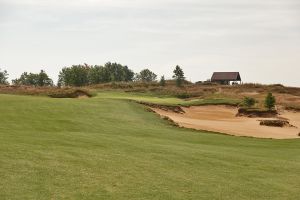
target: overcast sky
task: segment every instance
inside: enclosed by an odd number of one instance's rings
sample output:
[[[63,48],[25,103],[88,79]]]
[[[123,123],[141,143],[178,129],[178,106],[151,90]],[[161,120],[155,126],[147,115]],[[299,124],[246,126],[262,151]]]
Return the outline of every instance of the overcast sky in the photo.
[[[279,83],[300,87],[300,0],[294,0],[128,0],[0,0],[0,67],[9,71],[10,77],[15,78],[25,71],[32,72],[37,72],[41,69],[45,69],[53,79],[57,81],[57,74],[62,67],[77,64],[103,64],[108,61],[121,63],[128,66],[137,72],[147,67],[160,75],[165,75],[170,78],[174,67],[178,65],[182,66],[188,79],[194,81],[209,79],[213,71],[240,71],[244,82]]]

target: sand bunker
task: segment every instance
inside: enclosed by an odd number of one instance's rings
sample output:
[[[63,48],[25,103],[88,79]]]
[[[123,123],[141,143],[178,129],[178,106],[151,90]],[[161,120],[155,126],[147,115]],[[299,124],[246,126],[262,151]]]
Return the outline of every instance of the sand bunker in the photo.
[[[238,110],[237,108],[226,106],[197,106],[199,107],[181,108],[186,112],[183,114],[175,113],[171,111],[167,111],[156,108],[152,108],[155,112],[163,116],[166,116],[173,120],[181,126],[188,128],[218,132],[224,133],[237,136],[246,136],[262,138],[286,139],[291,138],[300,138],[298,135],[300,131],[300,113],[285,111],[280,114],[280,118],[288,119],[291,125],[295,126],[297,127],[286,127],[282,128],[278,127],[271,127],[261,126],[260,123],[261,118],[236,117]]]

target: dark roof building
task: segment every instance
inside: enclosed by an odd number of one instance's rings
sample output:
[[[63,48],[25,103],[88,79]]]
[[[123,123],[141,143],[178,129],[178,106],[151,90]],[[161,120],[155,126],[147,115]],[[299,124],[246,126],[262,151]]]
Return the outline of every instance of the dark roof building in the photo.
[[[214,72],[211,79],[211,82],[216,82],[222,84],[227,84],[227,85],[231,83],[229,82],[237,82],[237,81],[241,82],[241,77],[239,72]]]

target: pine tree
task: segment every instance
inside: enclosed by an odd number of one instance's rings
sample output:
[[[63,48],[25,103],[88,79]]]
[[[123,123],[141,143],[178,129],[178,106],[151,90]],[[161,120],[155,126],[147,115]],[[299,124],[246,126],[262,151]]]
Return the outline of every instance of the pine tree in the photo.
[[[166,84],[165,77],[163,75],[160,80],[160,86],[164,87]]]
[[[174,71],[172,72],[174,73],[173,77],[176,81],[176,85],[179,87],[181,87],[185,79],[183,70],[182,70],[180,66],[177,65]]]
[[[268,93],[267,97],[265,99],[265,106],[268,110],[272,110],[275,106],[276,100],[274,96],[273,97],[272,93]]]

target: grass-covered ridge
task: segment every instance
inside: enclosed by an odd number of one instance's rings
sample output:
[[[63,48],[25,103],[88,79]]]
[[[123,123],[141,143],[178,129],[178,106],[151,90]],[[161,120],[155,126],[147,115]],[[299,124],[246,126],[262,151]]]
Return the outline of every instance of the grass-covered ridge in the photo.
[[[277,140],[244,138],[213,134],[177,128],[169,125],[154,113],[146,112],[143,106],[118,98],[114,98],[107,93],[91,99],[53,99],[45,97],[20,96],[12,95],[0,95],[0,199],[131,199],[162,199],[196,199],[297,199],[300,191],[299,185],[300,179],[300,140]]]
[[[102,91],[98,93],[98,97],[96,98],[113,99],[134,100],[134,101],[141,102],[152,103],[161,105],[176,106],[191,106],[212,105],[237,105],[242,101],[238,99],[236,99],[215,97],[205,98],[182,99],[173,96],[167,95],[158,95],[154,93],[135,93],[119,91]]]

